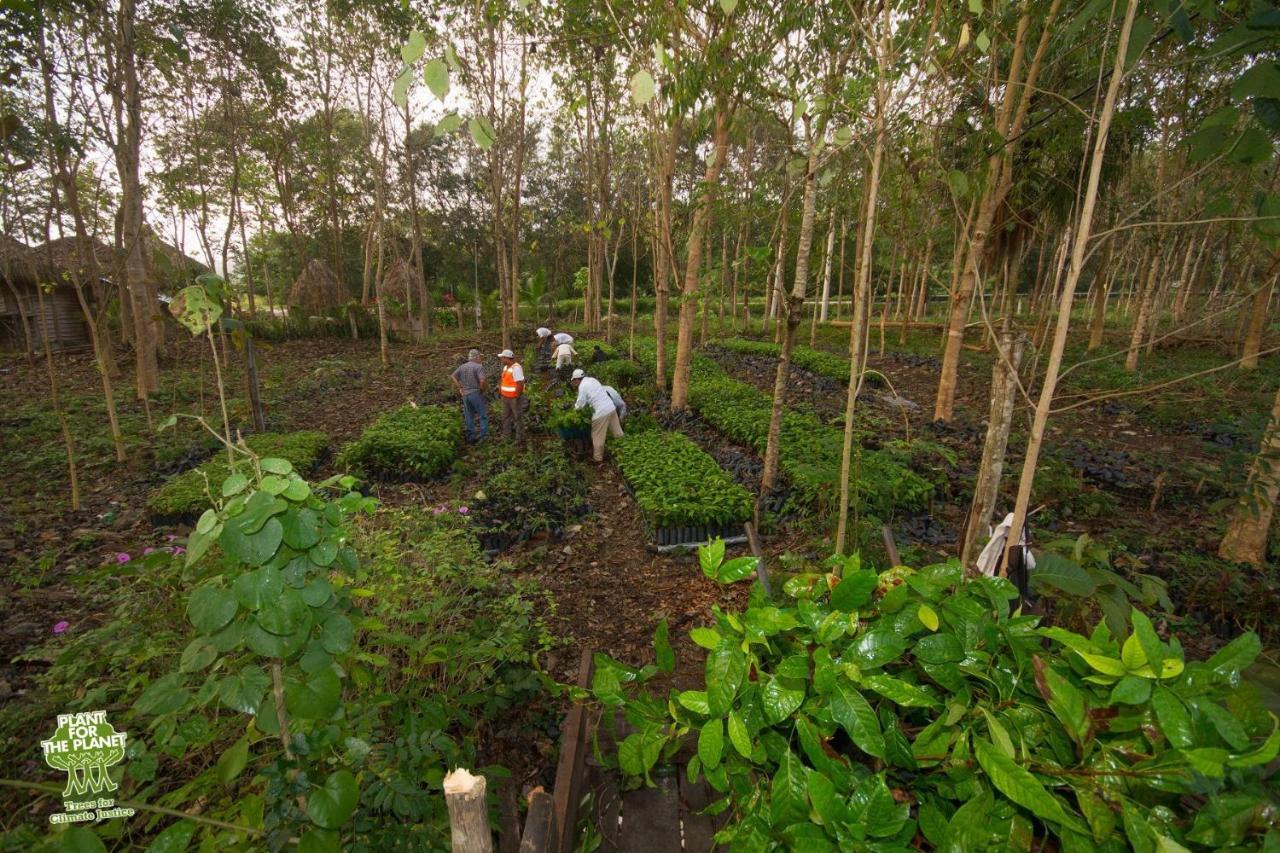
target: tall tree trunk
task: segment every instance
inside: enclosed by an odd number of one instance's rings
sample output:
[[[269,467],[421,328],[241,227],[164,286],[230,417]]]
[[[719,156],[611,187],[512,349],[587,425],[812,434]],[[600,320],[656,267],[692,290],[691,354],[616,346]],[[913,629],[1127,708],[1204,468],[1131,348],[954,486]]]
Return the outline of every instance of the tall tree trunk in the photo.
[[[655,384],[659,391],[665,391],[667,387],[667,327],[669,278],[674,272],[674,260],[671,243],[674,165],[678,136],[678,126],[674,121],[670,127],[662,127],[657,116],[656,104],[651,102],[654,127],[654,154],[656,162],[656,208],[654,241],[655,249],[655,267],[654,277],[655,299],[654,322],[656,343]]]
[[[1270,279],[1256,291],[1251,302],[1249,322],[1243,344],[1240,366],[1241,370],[1252,370],[1258,368],[1261,344],[1269,310],[1272,292],[1276,282],[1276,276],[1272,275]]]
[[[1020,478],[1013,522],[1007,538],[1007,549],[1015,547],[1021,540],[1045,429],[1056,388],[1070,324],[1074,296],[1085,262],[1085,252],[1091,237],[1091,229],[1108,137],[1119,89],[1124,77],[1124,65],[1138,0],[1127,0],[1116,49],[1115,58],[1096,129],[1085,194],[1080,206],[1079,221],[1075,231],[1070,268],[1060,297],[1057,323],[1046,370],[1032,423]],[[1003,565],[1008,565],[1008,551]]]
[[[677,342],[676,358],[671,391],[671,411],[679,411],[687,408],[688,386],[691,367],[692,341],[698,303],[696,297],[699,286],[704,237],[721,170],[727,154],[729,124],[731,119],[730,107],[721,99],[715,109],[712,154],[706,165],[697,204],[694,209],[689,227]]]
[[[147,248],[144,230],[143,195],[140,178],[141,134],[142,130],[141,93],[138,79],[135,28],[135,0],[121,0],[116,19],[116,48],[121,80],[112,90],[117,128],[115,156],[121,189],[120,240],[126,256],[123,264],[134,324],[133,330],[136,368],[136,395],[144,403],[159,390],[158,345],[158,310],[146,252]]]
[[[36,286],[37,302],[40,315],[39,321],[49,383],[52,406],[59,424],[67,460],[70,490],[70,502],[72,511],[80,511],[80,497],[75,444],[64,409],[61,403],[59,385],[51,348],[49,330],[56,328],[56,320],[46,314],[45,302],[42,288]]]
[[[1277,389],[1269,421],[1257,456],[1251,468],[1244,495],[1234,512],[1218,551],[1220,557],[1229,561],[1262,566],[1266,560],[1268,534],[1280,494],[1280,389]]]
[[[1126,372],[1131,373],[1136,371],[1139,359],[1139,354],[1146,329],[1149,322],[1156,291],[1156,282],[1161,266],[1161,256],[1158,250],[1153,251],[1146,279],[1141,291],[1138,310],[1132,329],[1125,365]]]
[[[818,320],[823,323],[828,322],[830,293],[836,233],[836,205],[833,203],[830,211],[826,244],[823,265],[821,307]]]
[[[1001,335],[992,374],[991,401],[987,432],[976,484],[961,546],[960,559],[965,568],[971,566],[989,527],[998,497],[1017,392],[1017,374],[1026,340],[1024,335],[1006,332]]]
[[[973,294],[980,279],[992,226],[997,212],[1012,187],[1012,172],[1017,139],[1028,111],[1060,2],[1054,0],[1043,20],[1039,44],[1024,78],[1022,71],[1031,13],[1026,10],[1018,21],[1008,75],[1004,82],[995,128],[997,135],[1007,141],[989,158],[985,188],[965,251],[966,259],[957,289],[953,294],[948,320],[934,414],[935,420],[949,421],[953,414],[964,331],[968,321]]]

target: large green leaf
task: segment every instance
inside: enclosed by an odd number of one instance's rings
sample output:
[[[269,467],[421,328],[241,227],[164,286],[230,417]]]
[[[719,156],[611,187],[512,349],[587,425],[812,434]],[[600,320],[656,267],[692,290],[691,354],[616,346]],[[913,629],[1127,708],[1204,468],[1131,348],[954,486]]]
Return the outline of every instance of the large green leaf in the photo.
[[[672,672],[675,667],[675,655],[669,640],[669,632],[667,620],[663,617],[655,631],[654,643],[656,662],[660,670],[664,672]]]
[[[1263,58],[1241,75],[1232,86],[1231,95],[1234,101],[1242,101],[1250,97],[1276,97],[1280,92],[1280,66],[1275,61]]]
[[[107,848],[99,837],[89,827],[79,826],[70,826],[60,837],[57,848],[60,853],[106,853]]]
[[[697,754],[703,765],[711,770],[719,766],[723,755],[724,745],[724,725],[722,719],[714,718],[703,724],[699,734],[697,746]]]
[[[770,678],[765,685],[761,695],[765,719],[771,726],[780,722],[794,712],[803,703],[805,696],[805,689],[795,689],[786,687],[780,678]]]
[[[1082,568],[1076,563],[1064,557],[1050,552],[1038,556],[1035,569],[1030,575],[1031,583],[1037,590],[1055,590],[1082,597],[1093,595],[1097,586],[1095,580]]]
[[[814,810],[822,820],[823,825],[832,828],[847,819],[848,810],[831,780],[818,770],[806,769],[809,798]]]
[[[268,562],[275,554],[283,539],[283,529],[279,520],[273,517],[267,520],[260,529],[247,535],[242,528],[243,524],[233,522],[226,524],[219,538],[219,544],[228,555],[245,564],[252,566],[261,566]]]
[[[307,801],[307,812],[312,821],[323,828],[336,829],[343,825],[351,816],[358,802],[358,788],[354,776],[347,770],[343,769],[330,774],[322,787],[313,791]]]
[[[871,706],[856,688],[845,679],[839,679],[830,701],[831,715],[846,731],[855,744],[864,752],[878,758],[885,758],[885,743],[879,721]]]
[[[909,707],[936,707],[940,704],[937,699],[920,687],[890,676],[877,674],[864,677],[863,684],[883,696],[902,706]]]
[[[708,654],[705,669],[705,679],[710,713],[714,716],[724,715],[731,707],[747,671],[746,657],[730,640],[725,640],[719,647]]]
[[[805,822],[808,818],[808,795],[805,768],[796,756],[788,749],[783,755],[773,776],[771,788],[771,809],[774,828],[781,828],[790,824]]]
[[[448,67],[442,59],[436,58],[427,62],[424,67],[423,74],[424,82],[430,91],[439,99],[443,100],[449,91],[450,84]]]
[[[285,688],[286,709],[294,717],[300,719],[322,720],[331,716],[337,707],[341,690],[340,680],[334,670],[330,667],[311,674],[304,679],[293,680],[286,683]]]
[[[638,106],[645,106],[655,95],[655,82],[651,74],[646,69],[640,69],[631,77],[630,89],[633,102]]]
[[[230,589],[206,584],[196,588],[192,594],[187,607],[187,616],[196,629],[204,634],[213,634],[228,624],[234,617],[238,609],[238,604],[235,596]]]
[[[476,145],[483,150],[488,151],[496,140],[496,134],[491,124],[487,118],[481,115],[476,115],[468,121],[468,129]]]
[[[1206,666],[1222,675],[1231,675],[1239,672],[1251,665],[1263,648],[1257,635],[1251,631],[1236,637],[1221,648],[1205,662]]]
[[[833,608],[846,612],[853,612],[868,604],[879,580],[876,573],[871,571],[860,571],[844,577],[831,593],[830,603]]]
[[[1217,850],[1243,842],[1246,834],[1264,811],[1271,807],[1269,799],[1254,793],[1240,792],[1211,797],[1209,801],[1198,813],[1192,829],[1187,836],[1188,840]]]
[[[1163,685],[1155,685],[1150,701],[1162,731],[1167,739],[1176,747],[1185,748],[1191,747],[1194,741],[1192,722],[1189,714],[1181,699]]]
[[[732,710],[728,713],[727,724],[729,739],[738,753],[745,758],[750,758],[753,750],[751,736],[744,722],[737,712]]]
[[[226,784],[235,779],[242,771],[247,764],[249,753],[249,742],[246,737],[242,737],[229,749],[222,753],[216,764],[216,770],[219,781]]]
[[[1089,741],[1091,727],[1088,704],[1084,693],[1071,682],[1068,678],[1049,666],[1044,665],[1040,658],[1035,659],[1037,671],[1041,677],[1038,681],[1042,694],[1050,709],[1076,743],[1082,746]]]
[[[974,753],[980,765],[996,789],[1015,803],[1025,808],[1040,819],[1065,826],[1086,835],[1088,831],[1076,820],[1068,815],[1057,800],[1052,797],[1031,773],[1006,756],[988,741],[975,736],[973,740]]]
[[[265,566],[258,569],[246,572],[236,578],[232,585],[232,589],[241,605],[250,610],[257,611],[267,602],[277,599],[286,587],[280,570],[271,566]]]
[[[217,689],[219,698],[225,707],[244,713],[253,714],[257,713],[270,682],[269,678],[261,668],[256,666],[247,666],[236,673],[225,676],[219,680]]]
[[[161,677],[149,685],[135,701],[133,707],[140,714],[157,716],[177,711],[185,705],[191,694],[186,688],[183,676],[179,673],[171,673]]]
[[[148,853],[186,853],[197,828],[197,824],[189,820],[178,820],[171,824],[163,831],[157,835],[146,849]]]

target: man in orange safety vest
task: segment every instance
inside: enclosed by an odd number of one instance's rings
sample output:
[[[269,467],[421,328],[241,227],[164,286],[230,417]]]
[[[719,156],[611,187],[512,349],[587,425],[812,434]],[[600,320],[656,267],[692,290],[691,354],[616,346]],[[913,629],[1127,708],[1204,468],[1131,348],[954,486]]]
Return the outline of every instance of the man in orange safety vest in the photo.
[[[499,353],[499,358],[503,366],[500,379],[499,390],[502,406],[502,430],[504,438],[510,438],[513,430],[517,442],[523,443],[525,438],[523,419],[528,403],[525,393],[525,376],[521,365],[516,361],[514,353],[508,348]]]

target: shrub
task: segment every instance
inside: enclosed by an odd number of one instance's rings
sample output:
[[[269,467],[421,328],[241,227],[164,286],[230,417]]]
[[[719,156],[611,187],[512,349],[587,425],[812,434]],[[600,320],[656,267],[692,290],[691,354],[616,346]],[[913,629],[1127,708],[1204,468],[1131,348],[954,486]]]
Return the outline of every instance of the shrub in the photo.
[[[174,521],[193,520],[211,504],[209,492],[219,494],[225,481],[231,472],[225,454],[220,452],[197,468],[172,476],[149,495],[147,505],[151,514],[157,518]],[[262,433],[245,436],[245,445],[260,457],[276,457],[286,459],[302,474],[310,474],[328,449],[329,441],[324,433],[316,431],[300,431],[291,433]],[[237,467],[248,466],[248,460],[237,463]]]
[[[1260,849],[1274,821],[1266,777],[1280,746],[1279,722],[1240,674],[1262,648],[1255,634],[1241,635],[1205,662],[1185,662],[1178,641],[1163,642],[1146,616],[1133,610],[1134,633],[1117,637],[1102,623],[1088,636],[1039,624],[1013,607],[1018,592],[1003,578],[964,579],[959,563],[873,573],[854,556],[843,562],[843,576],[810,570],[786,581],[784,602],[768,602],[756,584],[745,612],[717,612],[714,626],[693,629],[692,640],[707,650],[704,684],[663,697],[649,696],[642,685],[677,666],[663,622],[654,641],[658,663],[637,670],[598,654],[593,692],[604,705],[623,708],[634,731],[618,744],[616,763],[630,777],[644,777],[685,738],[698,741],[687,770],[724,796],[708,809],[729,819],[715,839],[733,849],[974,850],[1003,849],[1107,850]],[[723,561],[723,545],[699,553],[704,572],[724,583],[753,576],[754,557]]]
[[[454,461],[462,435],[461,416],[453,406],[418,407],[407,405],[383,414],[343,451],[339,460],[340,466],[357,470],[368,476],[387,480],[426,479],[441,473]]]
[[[642,372],[636,363],[626,359],[616,358],[592,366],[588,372],[603,383],[619,389],[626,388],[639,383],[642,378]]]
[[[651,529],[703,525],[722,525],[745,521],[751,517],[752,501],[750,494],[730,477],[715,461],[688,438],[677,433],[648,430],[624,435],[615,445],[617,463]]]
[[[591,408],[574,409],[571,404],[552,408],[545,422],[547,429],[552,430],[561,430],[574,431],[591,430],[592,412]]]

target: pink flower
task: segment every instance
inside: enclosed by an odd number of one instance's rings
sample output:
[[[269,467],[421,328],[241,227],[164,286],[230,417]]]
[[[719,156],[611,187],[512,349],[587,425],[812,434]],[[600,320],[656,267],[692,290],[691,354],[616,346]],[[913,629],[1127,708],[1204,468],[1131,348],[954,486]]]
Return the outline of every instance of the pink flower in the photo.
[[[178,555],[185,553],[186,549],[180,546],[175,546],[171,549],[173,554]]]
[[[122,564],[130,562],[131,557],[128,553],[120,552],[115,555],[115,559],[117,563]]]
[[[69,622],[63,620],[54,624],[52,630],[54,634],[63,634],[69,627]]]
[[[157,549],[150,547],[145,547],[143,550],[143,556],[147,556],[155,552]]]
[[[177,535],[173,534],[167,534],[165,537],[166,541],[170,542],[174,542],[178,539]]]
[[[445,512],[445,507],[442,505],[438,505],[433,508],[433,514],[437,516]]]
[[[461,506],[458,510],[458,514],[465,515],[469,513],[469,508],[466,506]]]

